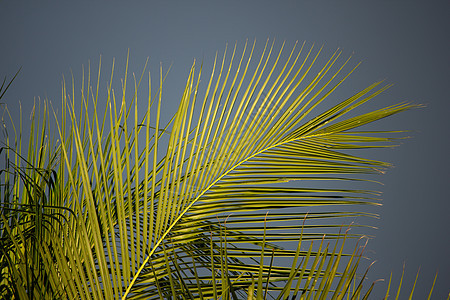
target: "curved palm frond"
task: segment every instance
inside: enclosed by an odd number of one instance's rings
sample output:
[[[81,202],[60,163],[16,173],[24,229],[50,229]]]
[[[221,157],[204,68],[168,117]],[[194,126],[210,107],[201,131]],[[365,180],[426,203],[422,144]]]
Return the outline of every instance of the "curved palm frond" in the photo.
[[[134,92],[131,102],[127,102],[127,70],[118,95],[112,87],[112,71],[105,109],[99,110],[100,65],[96,89],[92,88],[90,70],[83,80],[81,99],[77,101],[74,86],[70,92],[63,83],[61,114],[54,113],[59,140],[56,148],[50,143],[41,146],[49,158],[38,165],[53,177],[43,181],[48,187],[45,199],[37,201],[15,185],[17,201],[24,208],[34,202],[48,205],[48,214],[28,216],[13,228],[7,217],[3,220],[2,235],[8,230],[8,265],[20,264],[23,260],[10,252],[27,253],[25,239],[17,236],[29,229],[37,230],[38,226],[28,222],[33,218],[47,224],[44,237],[36,239],[34,260],[42,266],[44,280],[35,287],[19,282],[21,293],[83,299],[155,298],[222,299],[264,299],[269,295],[281,299],[300,294],[309,299],[341,299],[349,293],[356,297],[362,293],[360,284],[353,287],[361,251],[358,246],[353,253],[346,253],[343,244],[346,239],[361,238],[360,234],[341,233],[340,229],[349,218],[375,215],[364,212],[359,205],[378,205],[377,192],[359,189],[317,187],[317,182],[356,182],[367,180],[361,175],[381,173],[389,164],[352,155],[347,150],[393,146],[391,132],[357,131],[361,126],[417,106],[403,103],[362,114],[354,114],[355,109],[389,88],[379,81],[328,109],[320,110],[322,105],[354,70],[344,73],[349,61],[339,62],[341,52],[337,51],[314,74],[320,51],[293,48],[283,64],[284,44],[278,53],[268,44],[253,66],[255,43],[250,50],[246,45],[239,58],[235,46],[228,63],[226,51],[222,59],[216,59],[204,91],[200,87],[202,69],[193,64],[177,112],[167,125],[161,124],[163,74],[161,70],[156,94],[149,75],[148,84],[147,107],[143,112],[138,102],[138,91],[146,68],[139,79],[134,78]],[[20,276],[10,269],[11,278],[31,278],[27,269],[19,269]],[[43,119],[40,141],[45,141],[47,119]],[[35,186],[35,175],[27,175],[26,187]],[[36,162],[36,157],[28,157],[28,162]],[[315,212],[308,212],[313,208],[321,208]],[[22,239],[22,245],[13,242]]]

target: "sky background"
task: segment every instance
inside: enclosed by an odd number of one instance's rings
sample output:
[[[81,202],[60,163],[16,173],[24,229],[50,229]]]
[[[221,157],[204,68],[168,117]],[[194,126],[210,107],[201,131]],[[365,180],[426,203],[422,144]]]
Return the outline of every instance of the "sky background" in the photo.
[[[377,98],[373,107],[380,107],[404,101],[426,104],[426,108],[413,110],[383,121],[381,126],[391,129],[409,129],[413,138],[403,141],[400,148],[379,151],[371,157],[392,162],[396,166],[377,179],[385,184],[376,188],[383,191],[383,207],[375,209],[382,217],[373,224],[379,227],[369,245],[369,256],[377,261],[369,274],[370,282],[379,278],[388,278],[392,270],[396,287],[404,262],[406,270],[404,297],[412,284],[417,271],[420,266],[419,284],[416,288],[416,299],[425,298],[438,268],[439,272],[433,299],[444,299],[450,291],[450,206],[448,189],[450,185],[450,103],[448,87],[450,83],[450,1],[311,1],[169,1],[165,3],[153,1],[92,2],[78,1],[50,1],[22,2],[0,0],[0,76],[10,78],[22,67],[20,74],[6,94],[4,100],[14,116],[18,116],[18,102],[22,103],[25,117],[29,115],[35,96],[59,102],[62,75],[69,76],[72,69],[76,81],[81,75],[81,66],[90,60],[95,71],[100,55],[107,75],[114,56],[120,73],[130,48],[130,70],[139,73],[149,56],[149,70],[157,74],[161,62],[165,71],[172,64],[164,92],[167,108],[175,109],[194,57],[210,64],[216,52],[223,53],[226,43],[242,47],[246,39],[257,41],[257,49],[261,50],[267,38],[275,39],[278,47],[285,40],[289,50],[296,41],[324,46],[325,54],[341,48],[345,58],[353,54],[353,62],[363,61],[341,92],[347,97],[377,80],[383,79],[395,85]],[[387,283],[377,283],[373,299],[379,299],[386,288]]]

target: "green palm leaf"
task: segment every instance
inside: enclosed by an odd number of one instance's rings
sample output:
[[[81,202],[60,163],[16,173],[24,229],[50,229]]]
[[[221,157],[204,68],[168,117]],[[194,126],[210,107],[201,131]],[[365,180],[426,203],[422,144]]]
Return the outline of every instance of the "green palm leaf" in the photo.
[[[314,74],[320,51],[293,48],[285,62],[281,62],[284,54],[284,44],[277,54],[268,43],[260,57],[254,58],[254,44],[249,51],[246,46],[239,57],[234,47],[229,63],[226,50],[222,59],[216,59],[204,91],[200,87],[203,68],[193,64],[177,111],[168,124],[161,124],[163,74],[161,69],[156,92],[149,75],[148,82],[147,108],[142,111],[139,90],[145,74],[145,66],[140,79],[133,78],[134,89],[131,101],[127,101],[128,58],[120,93],[114,91],[111,77],[104,110],[99,107],[100,66],[95,90],[91,85],[90,68],[83,82],[80,98],[63,84],[61,113],[54,112],[58,142],[45,138],[50,131],[48,106],[44,105],[44,119],[36,120],[36,131],[31,133],[27,159],[20,157],[20,149],[14,153],[17,178],[11,179],[8,172],[3,174],[2,232],[2,271],[16,282],[15,298],[24,296],[99,299],[125,298],[250,299],[300,297],[304,299],[342,299],[347,295],[361,295],[361,284],[352,288],[362,251],[357,246],[353,253],[345,253],[344,242],[362,235],[339,232],[343,225],[327,221],[338,220],[343,224],[353,217],[376,216],[364,212],[359,205],[379,205],[377,192],[358,189],[316,187],[318,182],[351,182],[366,181],[362,175],[382,173],[389,164],[352,155],[346,150],[394,146],[391,132],[358,131],[361,126],[417,106],[404,103],[357,115],[354,110],[386,89],[382,82],[375,83],[336,105],[321,111],[321,106],[353,71],[345,73],[349,60],[341,63],[339,50]],[[33,258],[25,267],[13,268],[28,260],[22,253]],[[29,243],[25,234],[28,230],[34,234]],[[7,158],[11,157],[11,147],[6,143]],[[293,242],[299,243],[296,249],[289,249]],[[29,163],[30,168],[22,168],[20,163]],[[308,213],[314,207],[320,211]]]

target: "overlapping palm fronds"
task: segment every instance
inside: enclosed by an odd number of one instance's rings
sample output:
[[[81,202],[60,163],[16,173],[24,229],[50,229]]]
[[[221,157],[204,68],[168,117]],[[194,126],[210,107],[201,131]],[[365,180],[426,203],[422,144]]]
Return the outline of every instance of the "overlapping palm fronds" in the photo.
[[[359,148],[392,146],[391,132],[363,132],[359,127],[416,106],[404,103],[357,115],[352,111],[389,87],[377,82],[327,109],[317,111],[354,69],[347,67],[349,60],[341,62],[339,50],[314,74],[320,51],[295,46],[283,63],[284,47],[276,54],[268,43],[261,55],[254,59],[254,44],[237,54],[235,48],[221,59],[216,58],[211,74],[203,89],[200,85],[203,70],[193,63],[178,109],[168,124],[161,123],[163,74],[161,70],[157,86],[148,76],[148,96],[138,96],[139,86],[146,82],[145,67],[139,80],[134,77],[132,99],[127,99],[127,70],[119,93],[114,91],[111,77],[106,101],[99,100],[100,66],[96,86],[91,86],[91,73],[84,79],[80,97],[63,83],[61,112],[50,112],[46,102],[31,132],[27,157],[20,156],[21,134],[12,148],[8,140],[2,149],[7,161],[2,177],[2,254],[2,296],[18,298],[119,299],[260,299],[296,297],[307,299],[341,299],[363,295],[361,287],[363,279],[355,279],[362,250],[356,241],[362,236],[343,232],[348,228],[330,221],[372,215],[364,212],[360,205],[378,205],[376,192],[361,189],[325,188],[327,182],[353,182],[357,185],[363,174],[379,173],[390,164],[352,155],[347,150]],[[49,120],[51,113],[55,117],[56,140],[51,138]],[[344,241],[355,240],[355,251],[347,253]],[[314,207],[323,207],[319,211],[307,213]]]

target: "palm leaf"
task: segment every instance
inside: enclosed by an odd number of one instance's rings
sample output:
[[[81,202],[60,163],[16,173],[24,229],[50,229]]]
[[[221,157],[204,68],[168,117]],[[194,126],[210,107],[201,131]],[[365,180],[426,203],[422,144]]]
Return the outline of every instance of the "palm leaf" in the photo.
[[[95,299],[142,298],[235,299],[272,296],[281,299],[299,296],[309,299],[341,299],[346,295],[361,295],[361,287],[351,289],[362,252],[356,247],[353,253],[345,253],[344,240],[360,239],[360,234],[341,234],[340,230],[349,218],[375,216],[364,212],[359,205],[379,205],[376,191],[345,188],[345,182],[369,181],[363,174],[380,174],[390,164],[349,154],[351,149],[394,146],[393,132],[359,131],[361,126],[417,106],[403,103],[362,114],[353,113],[358,107],[383,92],[389,86],[377,82],[328,109],[320,110],[322,105],[354,70],[347,60],[341,63],[339,50],[315,73],[321,51],[298,49],[296,44],[283,63],[284,46],[275,54],[274,46],[267,43],[261,55],[254,59],[255,44],[238,55],[235,46],[229,59],[226,49],[222,59],[216,58],[205,89],[200,86],[203,69],[193,62],[181,100],[174,117],[166,124],[161,124],[164,74],[160,69],[156,92],[149,73],[145,110],[141,108],[138,92],[146,71],[145,66],[140,78],[133,77],[132,101],[127,101],[128,63],[119,94],[113,88],[114,63],[104,109],[99,108],[100,65],[95,90],[91,85],[90,66],[83,82],[80,96],[76,95],[73,81],[70,91],[63,82],[61,112],[54,112],[58,142],[50,142],[45,136],[49,132],[48,107],[44,106],[44,119],[38,119],[30,137],[27,159],[15,155],[17,172],[24,180],[23,186],[32,189],[28,194],[21,190],[20,180],[3,175],[5,191],[15,190],[13,201],[10,192],[2,194],[3,207],[10,212],[2,222],[2,242],[9,246],[2,254],[2,273],[9,272],[9,278],[30,278],[26,270],[12,271],[23,259],[13,253],[28,253],[24,231],[39,232],[32,245],[33,259],[41,268],[32,276],[46,278],[33,285],[18,281],[15,296],[27,295]],[[342,188],[317,188],[319,182],[343,182]],[[16,204],[23,209],[33,204],[28,214],[20,214]],[[19,160],[32,166],[22,172]],[[296,250],[289,249],[295,242],[299,242]],[[38,214],[43,209],[49,213]]]

